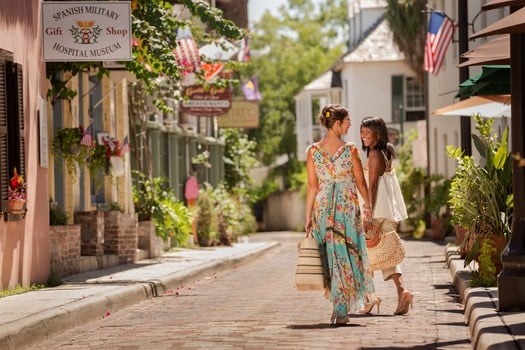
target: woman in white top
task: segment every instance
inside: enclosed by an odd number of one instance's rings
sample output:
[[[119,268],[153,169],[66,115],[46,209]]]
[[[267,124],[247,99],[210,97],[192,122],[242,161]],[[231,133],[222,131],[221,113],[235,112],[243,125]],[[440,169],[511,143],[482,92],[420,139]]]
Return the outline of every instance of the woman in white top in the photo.
[[[406,207],[392,165],[392,161],[395,156],[394,147],[389,142],[387,127],[383,119],[375,116],[369,116],[362,119],[360,130],[363,149],[367,155],[368,184],[370,204],[372,208],[372,224],[384,233],[397,229],[397,223],[407,218]],[[397,265],[381,270],[385,281],[392,279],[397,289],[398,299],[398,305],[393,315],[401,315],[407,313],[412,303],[413,294],[405,288],[402,276],[401,267]],[[377,298],[363,311],[369,313],[375,304],[379,304],[381,300]]]

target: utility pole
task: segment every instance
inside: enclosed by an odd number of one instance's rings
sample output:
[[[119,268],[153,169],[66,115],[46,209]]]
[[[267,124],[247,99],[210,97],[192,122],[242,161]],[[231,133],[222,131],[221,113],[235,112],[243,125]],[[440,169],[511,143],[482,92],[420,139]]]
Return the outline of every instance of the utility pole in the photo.
[[[468,0],[458,0],[458,39],[459,55],[460,55],[468,51]],[[460,116],[460,133],[461,147],[465,155],[472,155],[471,132],[471,116]],[[459,68],[459,84],[469,79],[469,66]],[[460,63],[466,60],[460,56]],[[465,100],[465,97],[460,98]]]

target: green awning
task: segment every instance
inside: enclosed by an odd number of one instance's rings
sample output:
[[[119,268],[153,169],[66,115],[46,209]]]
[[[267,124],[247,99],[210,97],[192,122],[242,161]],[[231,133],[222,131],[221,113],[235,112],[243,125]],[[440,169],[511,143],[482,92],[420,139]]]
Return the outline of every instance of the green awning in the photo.
[[[454,97],[464,99],[474,96],[485,95],[501,95],[510,94],[510,65],[484,65],[480,73],[476,74],[460,84],[458,94]]]

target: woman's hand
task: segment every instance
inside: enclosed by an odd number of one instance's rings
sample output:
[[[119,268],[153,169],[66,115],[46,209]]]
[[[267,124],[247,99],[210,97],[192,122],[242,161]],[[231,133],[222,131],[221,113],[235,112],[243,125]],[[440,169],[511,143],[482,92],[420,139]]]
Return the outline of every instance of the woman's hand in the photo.
[[[307,218],[305,221],[305,226],[304,226],[306,234],[306,237],[309,237],[311,235],[312,223],[310,218]]]
[[[365,205],[363,209],[363,227],[365,231],[365,232],[372,228],[372,212],[369,205]]]

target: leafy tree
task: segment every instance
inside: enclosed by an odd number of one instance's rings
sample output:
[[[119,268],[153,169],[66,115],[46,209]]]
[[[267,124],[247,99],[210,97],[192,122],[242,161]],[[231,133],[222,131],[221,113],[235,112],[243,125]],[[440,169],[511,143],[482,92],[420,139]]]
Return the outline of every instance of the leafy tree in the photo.
[[[343,0],[329,0],[316,6],[312,0],[289,0],[286,6],[279,7],[277,16],[266,11],[259,21],[251,29],[250,47],[252,51],[251,65],[242,72],[246,77],[256,75],[263,98],[260,104],[260,128],[251,132],[250,136],[257,141],[258,147],[257,152],[264,163],[269,164],[279,155],[287,155],[290,161],[283,170],[287,174],[297,171],[295,125],[295,104],[294,97],[302,88],[331,67],[343,51],[348,27],[346,11],[347,2]]]
[[[424,48],[426,37],[426,0],[387,0],[387,8],[386,17],[394,36],[394,40],[404,54],[411,68],[416,72],[419,82],[422,84],[424,80],[423,59],[424,61]]]
[[[224,184],[227,190],[231,191],[236,188],[247,190],[253,185],[249,172],[258,162],[255,156],[255,149],[256,145],[254,141],[249,140],[247,136],[238,129],[224,129],[222,136],[225,144],[224,159],[225,174],[224,177]]]

